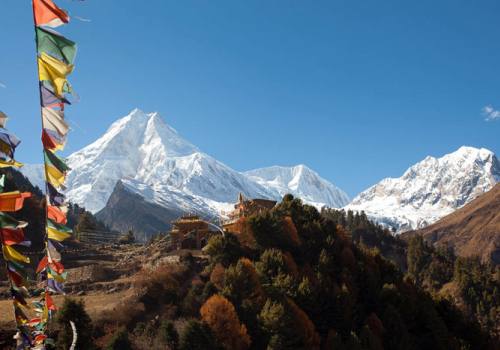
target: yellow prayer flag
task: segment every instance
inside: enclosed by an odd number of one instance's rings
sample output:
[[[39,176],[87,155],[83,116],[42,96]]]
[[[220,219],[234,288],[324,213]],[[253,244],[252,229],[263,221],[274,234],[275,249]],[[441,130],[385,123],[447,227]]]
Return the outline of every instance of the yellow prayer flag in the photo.
[[[47,181],[54,186],[54,187],[59,188],[64,184],[65,178],[65,174],[61,172],[56,168],[48,164],[45,164],[46,173],[47,177]]]
[[[30,263],[30,259],[20,253],[12,247],[7,245],[3,245],[2,249],[5,260],[16,262],[21,262],[26,264]]]
[[[47,230],[48,234],[48,238],[51,239],[58,241],[63,241],[72,236],[71,235],[71,234],[65,232],[59,231],[58,230],[51,227],[48,227]]]
[[[0,160],[0,168],[13,167],[17,167],[19,168],[23,166],[23,163],[18,162],[14,160],[7,161],[5,160]]]
[[[39,81],[49,81],[53,87],[57,96],[62,97],[64,93],[70,89],[69,83],[67,81],[66,77],[73,71],[74,67],[73,65],[69,65],[50,56],[42,52],[38,58],[39,76]]]

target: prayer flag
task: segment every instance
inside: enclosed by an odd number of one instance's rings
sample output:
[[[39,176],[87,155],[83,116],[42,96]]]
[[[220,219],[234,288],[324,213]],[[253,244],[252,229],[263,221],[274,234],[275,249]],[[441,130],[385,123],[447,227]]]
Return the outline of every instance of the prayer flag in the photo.
[[[8,270],[8,274],[11,281],[15,286],[21,286],[25,285],[25,279],[21,276],[15,272]]]
[[[65,122],[64,117],[64,111],[57,111],[51,108],[43,107],[42,112],[43,128],[54,131],[58,133],[62,137],[66,136],[69,131],[69,125]]]
[[[38,58],[39,74],[39,81],[47,81],[51,84],[54,89],[54,91],[58,97],[62,97],[65,92],[70,92],[71,88],[66,78],[74,69],[74,65],[69,65],[54,58],[43,52]]]
[[[52,263],[55,262],[60,262],[61,260],[61,255],[54,246],[51,242],[50,239],[47,243],[47,251],[48,261]]]
[[[5,245],[13,245],[18,244],[24,241],[24,233],[22,229],[2,228],[0,232],[0,234]]]
[[[43,129],[42,132],[42,143],[45,149],[54,150],[63,150],[66,142],[66,138],[65,137],[60,135],[56,132],[48,129]]]
[[[56,107],[63,108],[65,103],[66,104],[71,104],[66,98],[57,96],[54,91],[53,91],[42,82],[41,84],[40,82],[40,89],[41,101],[42,107]]]
[[[59,283],[53,279],[48,279],[47,281],[47,285],[50,291],[57,293],[64,294],[63,286]]]
[[[56,206],[48,205],[47,210],[48,218],[60,224],[66,224],[67,220],[65,212],[60,208]]]
[[[22,193],[18,191],[14,191],[12,192],[0,193],[0,211],[7,212],[14,212],[19,210],[22,208],[25,198],[31,197],[31,193],[26,192]]]
[[[8,131],[8,130],[4,128],[0,128],[0,140],[9,146],[14,150],[19,145],[21,141],[13,134]]]
[[[34,30],[36,30],[37,47],[39,53],[43,52],[48,54],[68,64],[73,64],[76,54],[77,48],[76,43],[64,37],[58,33],[52,30],[38,27]]]
[[[48,234],[48,238],[57,241],[63,241],[71,237],[71,234],[66,232],[60,231],[54,228],[49,227],[47,228]]]
[[[3,245],[2,248],[5,260],[17,262],[21,262],[28,263],[30,262],[30,259],[20,253],[12,247],[7,245]]]
[[[63,173],[69,171],[70,169],[62,158],[61,158],[54,153],[49,150],[44,150],[44,157],[46,165],[47,163],[53,166]]]
[[[49,164],[45,163],[45,165],[46,181],[51,184],[56,188],[60,188],[64,187],[65,175],[65,174],[61,172],[56,168],[53,166]]]
[[[52,27],[57,27],[64,24],[69,22],[69,17],[67,13],[62,9],[56,6],[52,0],[33,0],[33,7],[35,18],[35,24],[38,26],[42,25]]]
[[[27,222],[19,221],[4,213],[0,212],[0,228],[22,228],[27,226],[28,224]]]
[[[7,120],[8,120],[8,117],[4,112],[0,111],[0,126],[1,128],[5,128]]]
[[[49,201],[51,205],[60,206],[64,205],[65,201],[65,198],[63,194],[59,193],[55,187],[49,183],[47,183],[47,187],[48,191]]]

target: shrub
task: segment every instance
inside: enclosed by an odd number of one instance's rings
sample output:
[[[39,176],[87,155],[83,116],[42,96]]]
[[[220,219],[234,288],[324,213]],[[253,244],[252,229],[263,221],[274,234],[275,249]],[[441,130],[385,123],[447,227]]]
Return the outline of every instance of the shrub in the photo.
[[[86,312],[83,301],[79,301],[69,298],[65,298],[63,305],[58,312],[56,321],[60,329],[60,330],[57,340],[57,347],[60,349],[68,349],[72,343],[73,339],[73,331],[69,321],[74,322],[77,332],[77,344],[76,348],[81,349],[93,349],[92,336],[93,329],[90,317]]]
[[[223,234],[225,235],[215,235],[210,238],[204,250],[210,257],[211,262],[214,264],[220,263],[226,267],[235,262],[238,261],[239,257],[243,255],[242,249],[240,244],[238,240],[235,235],[228,233]]]
[[[105,348],[105,350],[132,350],[131,344],[128,337],[128,333],[125,327],[120,327],[114,334],[108,343]],[[87,348],[83,348],[81,349],[85,349]]]
[[[179,341],[179,336],[176,329],[175,328],[174,323],[170,321],[166,320],[161,323],[159,330],[159,337],[160,335],[162,341],[166,344],[173,350],[177,349]]]
[[[214,337],[209,327],[201,322],[194,320],[190,320],[187,324],[182,333],[180,337],[179,346],[179,350],[220,350],[220,348],[216,345]]]

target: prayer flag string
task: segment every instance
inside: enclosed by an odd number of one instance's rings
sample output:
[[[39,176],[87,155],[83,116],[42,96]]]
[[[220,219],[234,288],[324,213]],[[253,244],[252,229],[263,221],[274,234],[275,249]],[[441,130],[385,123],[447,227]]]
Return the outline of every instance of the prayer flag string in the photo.
[[[5,175],[0,176],[0,242],[10,288],[11,300],[12,298],[15,319],[18,331],[17,336],[17,349],[24,349],[31,346],[32,342],[32,334],[27,313],[30,307],[26,300],[29,296],[28,287],[28,274],[25,265],[30,263],[30,259],[22,253],[23,247],[29,246],[30,242],[25,239],[23,228],[27,226],[26,222],[19,221],[5,213],[8,212],[15,212],[22,209],[25,199],[31,196],[31,193],[22,193],[18,191],[4,192]],[[14,157],[16,148],[20,142],[15,135],[11,134],[5,127],[6,122],[8,118],[5,113],[0,112],[0,167],[7,167],[12,166],[19,167],[23,165],[15,161]]]
[[[46,216],[45,235],[44,239],[45,253],[36,270],[40,284],[39,298],[33,305],[36,316],[28,322],[31,328],[32,345],[34,349],[45,349],[45,345],[49,343],[48,334],[48,323],[57,309],[52,296],[58,294],[64,294],[63,286],[67,276],[61,261],[61,252],[64,247],[62,242],[71,237],[72,231],[67,225],[67,207],[65,197],[61,192],[65,189],[64,185],[67,172],[70,170],[65,160],[55,153],[64,148],[70,128],[65,119],[65,106],[70,104],[67,98],[67,94],[72,94],[73,90],[67,78],[73,71],[77,48],[75,43],[52,29],[68,23],[70,18],[67,12],[59,7],[51,0],[32,0],[37,58],[42,128],[42,140],[45,172]]]

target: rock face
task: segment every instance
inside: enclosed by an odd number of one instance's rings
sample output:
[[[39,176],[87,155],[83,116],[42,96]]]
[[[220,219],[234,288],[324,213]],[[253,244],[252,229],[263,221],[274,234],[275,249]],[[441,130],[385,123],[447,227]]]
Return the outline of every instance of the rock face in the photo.
[[[483,148],[479,149],[465,146],[452,153],[439,158],[429,157],[411,167],[399,178],[388,178],[359,194],[345,209],[349,209],[359,211],[363,210],[370,218],[399,232],[422,228],[453,212],[494,187],[500,180],[500,164],[493,152]]]
[[[493,189],[477,198],[468,204],[430,226],[420,230],[405,233],[403,237],[409,237],[418,234],[423,236],[425,240],[435,245],[439,245],[453,247],[457,255],[462,256],[480,256],[483,262],[492,262],[497,265],[500,264],[500,184],[497,184]]]
[[[170,226],[172,221],[183,213],[179,208],[166,208],[151,202],[146,201],[143,197],[131,190],[122,181],[118,181],[110,197],[106,206],[96,214],[97,218],[108,225],[111,229],[123,232],[130,230],[148,235],[166,231]]]

